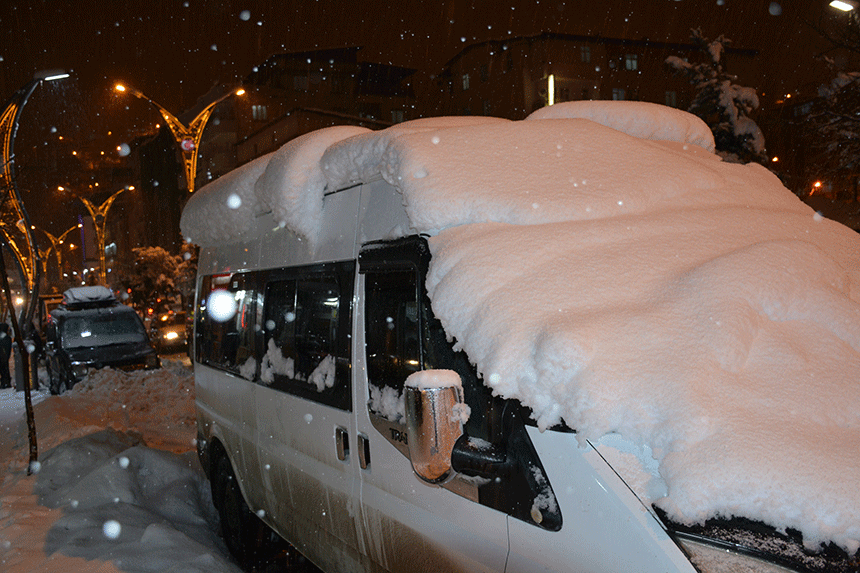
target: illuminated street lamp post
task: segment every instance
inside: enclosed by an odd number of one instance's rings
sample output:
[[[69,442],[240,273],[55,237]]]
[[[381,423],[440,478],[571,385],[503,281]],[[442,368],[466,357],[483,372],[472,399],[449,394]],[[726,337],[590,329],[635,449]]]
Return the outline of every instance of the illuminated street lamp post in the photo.
[[[79,197],[91,214],[96,234],[96,243],[99,251],[100,273],[100,280],[101,284],[107,286],[105,251],[105,224],[107,213],[115,200],[122,193],[127,190],[133,190],[134,186],[129,186],[116,192],[112,195],[103,203],[97,207],[87,199],[83,197]]]
[[[48,237],[51,243],[51,247],[54,251],[57,263],[58,273],[58,277],[62,279],[62,254],[59,246],[62,245],[66,236],[71,232],[82,227],[82,224],[77,224],[67,230],[58,237],[51,234],[43,229],[39,229]],[[47,274],[47,259],[51,249],[47,249],[45,252],[45,271]]]
[[[0,220],[0,231],[2,244],[13,254],[15,263],[23,284],[27,287],[27,278],[30,271],[28,266],[30,262],[27,257],[22,251],[15,237],[24,232],[20,229],[21,225],[10,225]]]
[[[23,333],[14,311],[10,312],[14,334],[20,345],[32,332],[31,322],[35,312],[38,299],[37,293],[40,271],[40,257],[38,247],[32,234],[29,216],[23,205],[16,181],[15,170],[14,140],[23,108],[32,93],[42,82],[56,80],[68,77],[65,72],[51,72],[37,72],[30,82],[13,94],[0,116],[0,137],[2,137],[2,178],[4,190],[8,192],[18,221],[23,221],[28,247],[31,272],[26,277],[29,299],[21,314],[24,329]],[[38,458],[35,422],[30,391],[30,375],[29,360],[21,360],[26,414],[29,438],[29,455],[28,474],[32,473],[34,465]],[[0,252],[0,273],[7,303],[10,309],[14,309],[4,258]]]
[[[43,82],[66,78],[70,75],[61,71],[43,71],[35,74],[34,79],[15,93],[0,116],[0,136],[2,136],[2,172],[0,172],[4,189],[10,196],[15,219],[23,226],[22,232],[26,238],[27,246],[27,257],[21,256],[27,286],[30,291],[30,298],[22,316],[22,322],[29,323],[35,310],[35,292],[38,287],[40,259],[39,251],[31,231],[29,217],[21,199],[17,186],[14,147],[14,140],[23,108],[33,91]]]
[[[233,95],[241,96],[246,92],[241,88],[229,92],[208,105],[186,126],[162,106],[148,97],[137,89],[121,84],[117,84],[114,89],[119,92],[128,92],[135,96],[148,102],[158,109],[167,125],[170,129],[179,148],[183,158],[188,193],[192,193],[195,189],[195,183],[198,153],[204,129],[216,105]]]
[[[833,0],[828,4],[832,7],[845,12],[850,12],[857,9],[858,5],[857,1],[853,0]]]

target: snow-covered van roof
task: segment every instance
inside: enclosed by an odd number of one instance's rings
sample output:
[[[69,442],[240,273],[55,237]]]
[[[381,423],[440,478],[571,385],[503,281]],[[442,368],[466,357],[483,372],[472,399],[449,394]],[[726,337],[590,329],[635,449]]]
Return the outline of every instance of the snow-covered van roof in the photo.
[[[271,210],[276,220],[314,244],[319,233],[324,192],[379,175],[401,192],[414,232],[429,233],[432,259],[426,283],[436,315],[494,392],[530,406],[541,429],[565,421],[583,440],[618,434],[654,458],[659,470],[628,481],[646,502],[652,501],[681,523],[698,523],[711,516],[739,516],[801,531],[809,548],[831,540],[853,554],[860,546],[860,382],[860,235],[811,211],[763,166],[724,163],[715,154],[707,126],[691,115],[652,104],[625,102],[578,102],[547,107],[522,122],[483,118],[444,118],[407,123],[376,132],[354,127],[335,127],[308,134],[210,184],[192,196],[182,216],[183,234],[203,246],[238,241],[254,214]]]

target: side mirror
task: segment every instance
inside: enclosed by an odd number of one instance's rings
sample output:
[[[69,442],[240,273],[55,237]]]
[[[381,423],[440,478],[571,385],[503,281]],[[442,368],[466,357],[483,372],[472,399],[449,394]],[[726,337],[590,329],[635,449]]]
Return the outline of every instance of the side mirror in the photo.
[[[409,454],[413,470],[421,479],[430,483],[438,483],[445,480],[451,472],[451,455],[457,439],[463,434],[462,424],[468,419],[468,407],[464,404],[462,384],[458,374],[450,370],[426,370],[414,373],[407,378],[405,385],[406,422]]]

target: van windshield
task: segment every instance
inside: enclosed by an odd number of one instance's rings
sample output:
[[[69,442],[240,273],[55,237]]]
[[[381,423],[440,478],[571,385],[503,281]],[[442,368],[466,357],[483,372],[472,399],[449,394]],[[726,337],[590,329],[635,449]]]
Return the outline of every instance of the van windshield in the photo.
[[[146,336],[143,325],[137,316],[132,313],[102,313],[68,318],[63,322],[61,329],[61,339],[63,348],[87,347],[140,342],[146,342]]]

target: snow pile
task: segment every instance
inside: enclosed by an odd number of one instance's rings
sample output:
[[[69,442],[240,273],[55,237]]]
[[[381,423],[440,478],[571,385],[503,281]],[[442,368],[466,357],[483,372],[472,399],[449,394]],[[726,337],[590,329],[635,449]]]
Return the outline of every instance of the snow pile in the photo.
[[[173,452],[180,453],[193,449],[196,438],[196,413],[194,397],[193,373],[178,363],[173,363],[164,368],[152,371],[141,370],[128,372],[118,371],[107,368],[91,372],[86,379],[75,385],[69,394],[80,404],[88,404],[86,415],[100,421],[99,426],[138,433],[148,445]],[[61,407],[58,400],[50,400],[43,408]],[[63,416],[65,412],[55,412],[55,415]]]
[[[62,509],[63,515],[54,522],[45,539],[44,551],[49,555],[58,552],[66,556],[113,561],[117,568],[126,571],[234,571],[234,567],[221,555],[213,554],[212,549],[222,543],[217,534],[217,517],[212,506],[208,485],[197,466],[196,453],[189,452],[182,456],[146,447],[130,434],[105,430],[66,442],[44,454],[34,489],[40,506]]]
[[[333,143],[352,136],[370,131],[366,128],[347,126],[335,126],[299,137],[272,154],[264,173],[256,182],[254,186],[259,203],[272,210],[272,215],[281,225],[289,227],[315,244],[317,240],[317,234],[321,225],[321,210],[316,206],[321,206],[326,183],[324,175],[316,167],[323,152]],[[269,190],[275,190],[274,194]]]
[[[233,242],[242,239],[252,227],[248,224],[258,213],[263,211],[254,192],[254,183],[264,171],[272,154],[256,159],[206,185],[206,195],[217,200],[209,200],[204,207],[200,202],[201,192],[193,194],[189,199],[181,220],[182,228],[191,227],[196,231],[192,234],[185,233],[186,239],[197,244],[215,244],[220,241]]]
[[[429,233],[433,258],[426,282],[435,313],[495,392],[529,406],[542,429],[563,421],[590,440],[615,432],[655,457],[666,495],[654,501],[676,519],[690,524],[714,515],[746,517],[801,531],[809,548],[831,539],[853,554],[860,545],[860,506],[855,485],[860,482],[860,383],[860,238],[849,229],[815,215],[762,166],[725,163],[688,140],[698,138],[694,120],[677,121],[661,106],[623,102],[593,102],[556,106],[549,119],[513,122],[450,118],[358,135],[329,146],[317,166],[331,189],[376,172],[400,191],[414,231]],[[306,201],[302,213],[322,210],[319,190],[289,200]],[[204,230],[183,224],[183,232],[201,236]],[[286,223],[299,234],[311,231]]]
[[[271,211],[275,220],[309,242],[315,249],[321,223],[324,193],[376,175],[380,169],[380,158],[391,141],[403,135],[448,127],[464,127],[489,123],[509,123],[499,118],[429,118],[399,124],[381,132],[372,132],[363,127],[337,126],[316,131],[290,141],[277,151],[257,159],[207,185],[190,198],[182,214],[181,225],[183,234],[188,241],[200,245],[224,245],[244,239],[253,227],[250,223],[255,215]],[[326,162],[323,157],[327,153],[337,153],[341,140],[350,142],[345,151],[350,156],[347,161]]]
[[[26,477],[27,435],[22,404],[12,409],[12,397],[20,403],[22,394],[7,390],[1,413],[13,436],[11,452],[2,443],[5,473],[0,500],[0,570],[8,573],[94,571],[161,572],[165,571],[237,573],[218,534],[218,518],[211,502],[209,486],[198,464],[193,440],[195,435],[193,378],[190,372],[177,363],[167,363],[167,368],[158,371],[125,373],[106,369],[95,372],[62,397],[47,397],[37,393],[35,410],[40,456],[34,475]]]
[[[545,107],[538,109],[525,119],[529,120],[550,119],[568,119],[579,118],[586,119],[642,139],[672,141],[697,145],[712,153],[715,149],[714,137],[708,126],[699,117],[674,108],[658,106],[644,102],[626,102],[621,106],[596,105],[591,101],[580,101]]]

